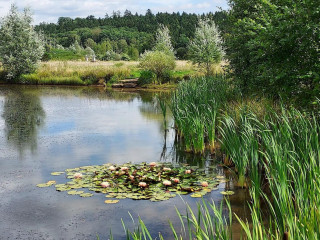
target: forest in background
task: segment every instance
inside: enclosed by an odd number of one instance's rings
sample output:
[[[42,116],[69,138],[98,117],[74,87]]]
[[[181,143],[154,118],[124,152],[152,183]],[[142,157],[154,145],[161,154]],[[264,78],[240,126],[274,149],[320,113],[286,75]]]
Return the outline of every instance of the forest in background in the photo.
[[[102,60],[137,60],[140,54],[154,47],[156,32],[160,24],[167,26],[169,28],[172,42],[176,55],[177,59],[187,59],[187,46],[190,40],[193,39],[198,22],[199,15],[186,13],[161,13],[153,14],[149,8],[145,15],[133,14],[127,9],[122,15],[119,10],[115,12],[110,16],[106,14],[105,18],[97,18],[92,15],[85,18],[80,18],[60,17],[57,23],[41,23],[34,28],[44,33],[46,37],[46,53],[44,58],[48,60],[74,60],[82,57],[86,52],[80,49],[89,48],[93,50],[96,57]],[[201,18],[206,18],[214,21],[219,26],[219,30],[223,32],[227,17],[226,13],[222,11],[200,15]]]

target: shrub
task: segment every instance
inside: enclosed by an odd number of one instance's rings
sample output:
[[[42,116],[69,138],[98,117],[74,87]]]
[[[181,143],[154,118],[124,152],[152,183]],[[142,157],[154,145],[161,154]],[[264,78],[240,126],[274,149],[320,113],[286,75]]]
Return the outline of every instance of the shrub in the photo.
[[[151,84],[151,83],[155,82],[156,78],[154,73],[150,71],[145,70],[140,73],[140,76],[138,82],[139,85]]]
[[[166,52],[160,51],[149,51],[145,53],[144,53],[141,58],[140,67],[146,70],[153,72],[156,76],[158,82],[161,83],[165,82],[167,73],[175,68],[176,64],[173,55],[167,54]]]

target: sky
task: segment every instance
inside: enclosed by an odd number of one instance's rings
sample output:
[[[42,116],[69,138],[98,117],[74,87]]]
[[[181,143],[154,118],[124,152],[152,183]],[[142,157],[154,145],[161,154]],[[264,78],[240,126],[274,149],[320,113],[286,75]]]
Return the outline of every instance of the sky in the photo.
[[[59,17],[69,17],[73,18],[80,17],[86,17],[93,14],[96,17],[104,17],[107,12],[110,16],[112,12],[118,10],[122,13],[127,9],[133,13],[137,12],[140,14],[144,14],[147,9],[151,9],[153,13],[162,12],[175,12],[202,13],[211,11],[214,12],[220,7],[223,9],[227,9],[227,0],[0,0],[0,17],[6,16],[10,8],[10,5],[14,3],[21,9],[25,7],[30,7],[34,15],[34,23],[37,24],[41,22],[52,22],[56,23]]]

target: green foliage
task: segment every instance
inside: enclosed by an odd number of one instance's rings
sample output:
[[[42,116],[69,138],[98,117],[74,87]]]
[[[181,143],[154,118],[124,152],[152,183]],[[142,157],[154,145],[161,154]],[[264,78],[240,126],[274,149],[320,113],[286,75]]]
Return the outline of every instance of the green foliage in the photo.
[[[176,65],[175,58],[172,45],[171,44],[171,39],[168,28],[162,25],[158,29],[157,35],[156,44],[153,49],[153,51],[146,51],[141,57],[140,67],[145,70],[153,72],[156,76],[159,83],[165,83],[170,81],[171,75],[170,71],[174,69]]]
[[[157,80],[159,83],[163,83],[167,81],[166,76],[167,73],[175,68],[176,65],[175,60],[173,55],[170,55],[165,52],[159,51],[146,51],[141,57],[140,67],[145,70],[153,72],[156,76]]]
[[[134,47],[130,47],[128,51],[128,54],[131,60],[137,61],[139,58],[139,53],[138,49]]]
[[[127,10],[122,17],[119,11],[111,16],[106,15],[105,18],[95,18],[93,15],[86,18],[78,18],[74,19],[67,17],[60,17],[57,23],[40,23],[36,28],[37,31],[41,31],[45,33],[49,44],[53,45],[59,44],[65,47],[69,47],[77,40],[81,46],[85,46],[88,39],[92,39],[95,43],[90,46],[95,52],[98,58],[102,58],[106,51],[113,51],[119,54],[125,53],[129,55],[132,60],[138,60],[129,53],[131,48],[136,48],[140,54],[148,50],[152,50],[155,43],[155,38],[157,34],[157,29],[159,25],[163,25],[167,26],[171,34],[172,46],[177,52],[178,59],[186,59],[187,46],[190,39],[194,37],[196,27],[198,20],[198,15],[186,13],[160,13],[154,14],[149,10],[145,15],[139,14],[133,14]],[[209,18],[216,21],[224,30],[226,12],[222,12],[210,13],[200,16],[204,18]]]
[[[141,71],[140,76],[138,81],[139,85],[143,86],[142,85],[154,83],[156,81],[156,77],[154,73],[152,71],[144,70],[145,71]]]
[[[216,124],[218,115],[221,108],[231,96],[236,94],[228,88],[228,80],[222,75],[217,75],[216,77],[198,78],[194,78],[188,81],[184,81],[179,84],[177,89],[172,96],[170,108],[174,119],[177,132],[180,137],[184,139],[185,147],[186,151],[190,151],[198,153],[202,153],[205,148],[205,141],[207,140],[212,151],[214,150]]]
[[[23,74],[14,82],[23,84],[40,85],[75,85],[79,86],[84,85],[88,85],[83,81],[82,81],[80,77],[76,76],[64,77],[40,77],[36,74]]]
[[[4,70],[5,70],[7,79],[11,80],[23,74],[32,72],[36,70],[38,61],[40,60],[44,52],[44,44],[41,35],[35,32],[31,25],[32,21],[32,17],[30,12],[28,9],[24,9],[23,13],[20,13],[15,5],[12,5],[8,15],[1,20],[0,37],[0,55]]]
[[[231,8],[229,12],[227,32],[225,35],[227,48],[226,50],[230,64],[230,70],[235,79],[239,81],[240,85],[244,91],[252,91],[265,92],[271,95],[283,94],[285,96],[294,98],[299,97],[308,102],[313,101],[315,96],[319,95],[319,77],[320,67],[319,60],[320,38],[319,17],[320,5],[318,1],[307,0],[307,1],[284,0],[280,1],[272,0],[261,1],[249,0],[231,0],[230,3]]]
[[[59,49],[53,48],[49,50],[51,51],[46,52],[44,56],[45,56],[47,61],[50,60],[62,61],[75,60],[84,60],[85,56],[84,52],[82,51],[78,53],[77,51],[76,54],[73,50],[65,49]]]
[[[61,62],[55,62],[43,63],[41,67],[34,73],[30,74],[24,74],[14,81],[17,83],[28,84],[36,84],[71,85],[83,85],[102,84],[108,82],[111,78],[117,80],[124,79],[130,77],[131,73],[131,69],[126,66],[122,63],[120,63],[116,66],[107,66],[103,64],[100,65],[98,64],[82,62],[68,62],[65,61]]]
[[[218,30],[213,22],[207,19],[199,19],[198,27],[196,28],[195,37],[190,43],[188,47],[188,53],[190,58],[194,64],[198,64],[199,66],[203,67],[205,71],[207,76],[210,75],[211,66],[214,64],[219,63],[222,59],[224,53],[222,49],[222,41],[219,34]]]

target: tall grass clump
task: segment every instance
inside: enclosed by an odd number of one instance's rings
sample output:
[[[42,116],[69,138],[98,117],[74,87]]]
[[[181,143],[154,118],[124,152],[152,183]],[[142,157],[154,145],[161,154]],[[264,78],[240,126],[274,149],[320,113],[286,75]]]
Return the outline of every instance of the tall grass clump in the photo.
[[[224,75],[216,75],[215,77],[197,78],[192,79],[189,81],[184,81],[180,83],[177,89],[173,94],[170,107],[174,118],[175,126],[178,136],[184,139],[187,151],[201,153],[205,150],[205,143],[208,143],[212,152],[215,148],[216,126],[217,119],[221,106],[225,104],[229,95],[229,89],[227,85],[227,81]]]
[[[185,215],[181,214],[176,208],[176,211],[181,223],[181,230],[179,233],[169,220],[169,224],[173,235],[173,239],[178,240],[187,239],[192,240],[196,239],[203,240],[201,239],[214,240],[228,240],[232,239],[232,233],[231,229],[232,221],[232,213],[230,203],[227,201],[222,201],[219,207],[213,202],[207,202],[203,200],[197,204],[197,211],[193,211],[187,203],[187,210]],[[146,226],[139,216],[138,224],[132,232],[126,227],[124,222],[122,221],[126,236],[127,240],[141,240],[164,239],[160,232],[158,238],[153,238],[151,234]],[[228,211],[228,215],[224,216],[223,212],[224,208],[225,203]],[[134,220],[130,214],[133,222],[134,224]],[[111,238],[112,240],[112,233]]]
[[[248,169],[252,169],[251,173],[254,174],[259,171],[258,167],[259,149],[259,140],[257,137],[260,130],[261,125],[258,120],[256,115],[249,109],[245,106],[246,107],[241,107],[235,111],[226,111],[221,115],[220,120],[220,125],[219,129],[220,133],[221,150],[225,153],[225,158],[228,158],[227,162],[231,162],[235,165],[235,169],[238,175],[238,186],[243,187],[246,185],[246,177]],[[257,175],[252,175],[253,176],[256,184],[259,184],[259,179]]]
[[[320,201],[319,191],[320,187],[320,155],[319,134],[320,130],[319,117],[312,113],[305,113],[293,108],[286,108],[282,106],[279,111],[270,111],[263,119],[259,119],[252,113],[248,114],[240,111],[240,116],[224,115],[221,120],[222,150],[229,155],[234,164],[240,180],[245,175],[250,177],[250,194],[252,198],[251,212],[252,218],[252,227],[247,223],[239,219],[248,239],[319,239],[320,235],[319,225],[320,219],[319,205]],[[269,225],[265,222],[260,212],[260,198],[266,202],[271,216]],[[262,188],[262,180],[269,190],[267,195]]]
[[[319,210],[320,198],[319,194],[320,186],[320,173],[319,118],[313,114],[307,114],[293,108],[288,109],[282,108],[281,114],[274,113],[266,123],[269,128],[262,132],[262,147],[264,151],[265,165],[266,173],[272,195],[270,205],[280,233],[280,235],[288,235],[290,239],[318,239],[320,236],[319,221],[320,223],[320,214]]]
[[[46,85],[44,84],[65,85],[92,85],[111,82],[116,82],[119,80],[129,78],[131,75],[131,67],[125,66],[119,67],[112,65],[107,65],[91,63],[81,62],[50,62],[46,63],[43,63],[39,69],[35,73],[22,75],[19,79],[16,80],[16,83]]]

